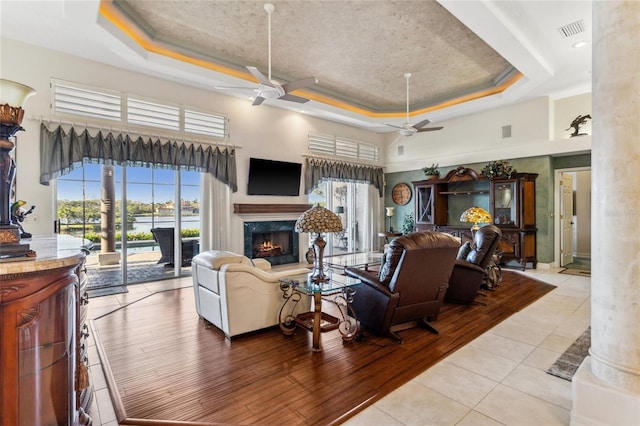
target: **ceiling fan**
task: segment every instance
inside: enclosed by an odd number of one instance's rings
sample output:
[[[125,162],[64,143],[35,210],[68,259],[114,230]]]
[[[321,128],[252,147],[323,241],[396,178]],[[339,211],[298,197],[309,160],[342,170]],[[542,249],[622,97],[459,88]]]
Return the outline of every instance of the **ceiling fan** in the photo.
[[[268,76],[266,76],[255,67],[247,66],[248,71],[257,79],[259,84],[257,88],[253,89],[257,94],[252,105],[261,105],[265,99],[277,99],[300,103],[307,103],[309,99],[291,94],[292,91],[306,87],[313,84],[317,84],[318,80],[314,77],[310,77],[292,82],[281,84],[271,78],[271,13],[275,10],[275,6],[270,3],[265,3],[264,8],[268,15]],[[214,86],[218,89],[251,89],[246,87]]]
[[[426,128],[422,127],[430,123],[431,120],[425,119],[413,125],[410,124],[409,119],[409,80],[411,76],[411,73],[405,73],[404,76],[406,80],[406,91],[407,97],[406,106],[406,122],[402,126],[398,126],[390,124],[385,125],[398,129],[399,133],[404,136],[411,136],[419,132],[435,131],[440,130],[444,127],[434,127]]]

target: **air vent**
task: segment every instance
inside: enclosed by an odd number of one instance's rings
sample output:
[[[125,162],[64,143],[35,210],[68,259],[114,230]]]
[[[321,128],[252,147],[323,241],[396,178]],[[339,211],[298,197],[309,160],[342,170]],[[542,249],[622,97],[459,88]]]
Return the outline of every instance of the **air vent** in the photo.
[[[401,145],[397,147],[397,155],[400,156],[404,155],[404,147],[405,146]]]
[[[511,125],[507,125],[502,127],[502,138],[510,138],[511,136]]]
[[[567,38],[581,33],[585,31],[584,24],[583,20],[575,22],[558,28],[558,29],[563,38]]]

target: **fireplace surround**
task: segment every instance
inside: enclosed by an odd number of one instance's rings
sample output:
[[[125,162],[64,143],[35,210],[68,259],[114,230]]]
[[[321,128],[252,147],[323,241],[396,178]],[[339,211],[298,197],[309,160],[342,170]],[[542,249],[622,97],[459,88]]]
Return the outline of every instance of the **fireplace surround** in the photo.
[[[295,220],[275,220],[273,221],[250,221],[244,222],[244,255],[250,258],[263,258],[269,261],[273,265],[295,263],[299,263],[299,236],[294,230]]]

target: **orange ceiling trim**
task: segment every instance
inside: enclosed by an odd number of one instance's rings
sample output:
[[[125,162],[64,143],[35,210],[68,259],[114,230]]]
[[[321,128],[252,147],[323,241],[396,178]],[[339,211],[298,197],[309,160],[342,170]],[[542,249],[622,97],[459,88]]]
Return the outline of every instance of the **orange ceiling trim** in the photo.
[[[186,55],[162,46],[148,37],[148,36],[138,29],[136,25],[127,19],[113,4],[113,0],[100,0],[99,14],[148,52],[154,53],[231,76],[256,83],[258,82],[250,73],[241,71],[205,60]],[[501,85],[459,97],[410,112],[409,116],[415,116],[489,96],[502,92],[523,77],[522,73],[516,72]],[[376,112],[319,94],[297,89],[296,93],[309,99],[358,114],[373,118],[402,118],[406,116],[406,112]]]
[[[502,92],[522,78],[523,74],[517,71],[509,78],[502,85],[476,92],[423,108],[412,111],[409,114],[411,117],[439,110],[448,107],[489,96]],[[310,92],[306,92],[301,90],[300,94],[310,99],[373,118],[402,118],[406,117],[406,112],[375,112],[348,104],[340,101]]]
[[[142,32],[116,9],[112,0],[101,0],[99,8],[99,14],[106,19],[145,50],[154,53],[205,68],[228,75],[257,83],[257,81],[250,73],[237,70],[208,61],[192,57],[161,46],[155,42]]]

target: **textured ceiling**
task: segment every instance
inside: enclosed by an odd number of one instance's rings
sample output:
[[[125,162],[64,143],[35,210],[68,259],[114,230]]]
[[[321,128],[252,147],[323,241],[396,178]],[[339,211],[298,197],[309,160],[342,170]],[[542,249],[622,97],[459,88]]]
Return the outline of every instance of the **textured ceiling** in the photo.
[[[282,82],[313,76],[320,82],[309,90],[376,112],[391,112],[404,111],[406,104],[405,72],[412,72],[410,96],[411,109],[425,107],[493,87],[514,68],[438,3],[430,0],[413,1],[272,1],[276,8],[272,16],[272,76]],[[261,1],[216,1],[116,0],[115,4],[135,27],[142,31],[155,43],[180,53],[243,70],[245,66],[255,66],[266,74],[268,69],[267,14]]]

